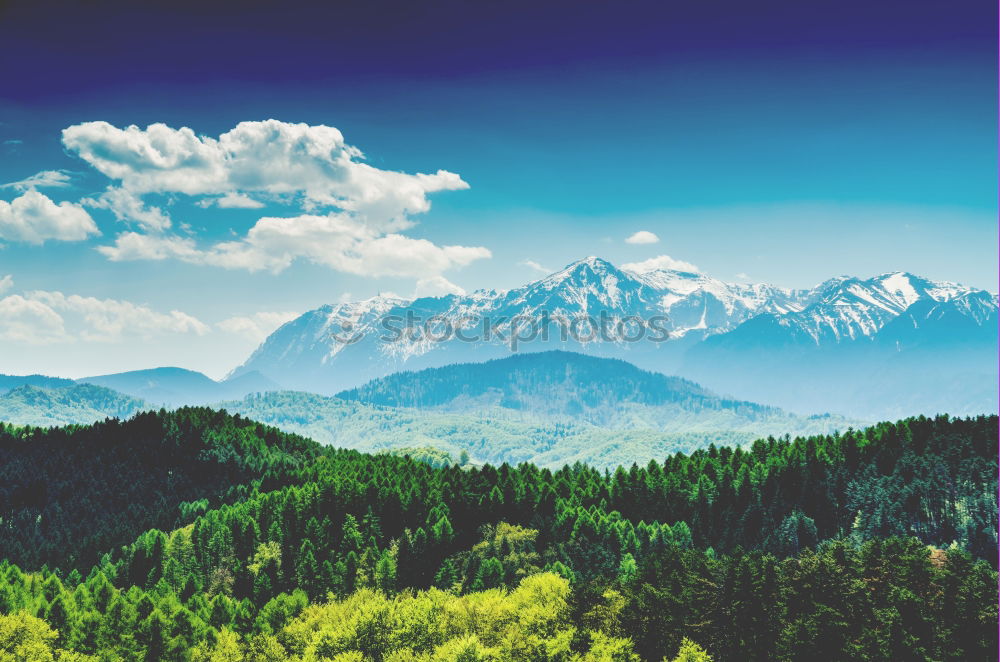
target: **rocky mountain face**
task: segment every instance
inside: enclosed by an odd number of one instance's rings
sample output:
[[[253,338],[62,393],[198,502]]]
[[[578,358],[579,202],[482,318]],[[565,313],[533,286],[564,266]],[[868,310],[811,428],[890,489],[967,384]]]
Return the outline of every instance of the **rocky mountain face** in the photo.
[[[510,290],[480,290],[470,294],[404,300],[380,296],[361,302],[322,306],[277,329],[232,376],[256,371],[284,386],[330,394],[394,372],[506,357],[512,353],[559,349],[627,360],[644,368],[688,377],[718,392],[803,412],[829,411],[868,418],[886,418],[917,413],[978,413],[995,410],[997,295],[982,290],[898,272],[869,278],[837,277],[805,291],[771,286],[727,283],[700,273],[666,270],[638,273],[622,269],[600,258],[588,257],[544,278]]]

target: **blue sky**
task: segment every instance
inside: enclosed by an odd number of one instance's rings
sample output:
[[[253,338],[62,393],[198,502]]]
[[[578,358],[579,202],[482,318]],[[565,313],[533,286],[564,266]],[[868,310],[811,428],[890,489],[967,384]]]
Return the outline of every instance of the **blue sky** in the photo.
[[[8,4],[0,15],[0,185],[0,256],[0,306],[7,320],[0,346],[0,373],[40,372],[76,376],[159,365],[180,365],[220,376],[243,360],[265,333],[287,316],[330,302],[390,291],[401,295],[515,286],[590,253],[624,264],[666,254],[719,278],[808,287],[831,276],[901,270],[996,290],[997,251],[995,8],[978,3],[884,3],[851,2],[764,2],[749,12],[742,3],[486,4],[381,2],[317,9],[305,3],[217,5],[190,11],[184,2],[161,6]],[[270,120],[313,128],[281,138],[293,153],[331,138],[322,127],[337,127],[346,160],[336,167],[308,161],[293,178],[256,143],[241,150],[261,167],[222,175],[212,169],[214,142],[243,123]],[[189,127],[204,167],[180,173],[142,150],[153,123],[165,124],[158,147],[176,156],[192,146],[179,129]],[[275,134],[260,124],[229,134],[245,141]],[[656,234],[658,243],[628,244],[625,239],[641,229]],[[64,173],[56,179],[24,181],[51,170]],[[245,207],[219,207],[222,197]],[[139,241],[122,248],[123,234]]]

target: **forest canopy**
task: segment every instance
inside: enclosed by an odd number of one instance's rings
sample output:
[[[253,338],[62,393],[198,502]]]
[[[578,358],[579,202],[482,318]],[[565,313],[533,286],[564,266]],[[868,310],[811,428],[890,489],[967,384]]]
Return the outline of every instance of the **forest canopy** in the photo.
[[[6,427],[0,433],[0,513],[3,529],[0,573],[0,658],[19,659],[29,648],[37,659],[158,660],[649,660],[986,660],[995,654],[997,629],[996,558],[997,417],[910,419],[834,435],[760,440],[746,448],[712,447],[608,472],[577,463],[555,471],[531,465],[460,465],[413,446],[410,454],[366,454],[327,447],[224,412],[191,408],[141,414],[128,421],[52,429]]]

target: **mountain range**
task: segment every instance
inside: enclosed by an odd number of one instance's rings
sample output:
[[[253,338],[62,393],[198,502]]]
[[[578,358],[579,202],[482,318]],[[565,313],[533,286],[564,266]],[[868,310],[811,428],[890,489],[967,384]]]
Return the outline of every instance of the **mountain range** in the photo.
[[[271,391],[213,404],[221,409],[312,438],[325,444],[371,452],[431,447],[457,458],[464,452],[475,462],[504,463],[533,462],[541,466],[558,467],[581,460],[603,468],[642,462],[715,444],[738,446],[768,435],[827,433],[862,424],[839,416],[798,416],[773,407],[722,398],[690,381],[645,371],[623,361],[555,351],[531,353],[490,361],[395,374],[332,397],[303,392]],[[101,421],[106,418],[124,418],[153,407],[144,401],[95,384],[73,384],[59,387],[20,386],[0,396],[0,421],[43,426]]]
[[[771,407],[723,398],[689,381],[645,371],[623,361],[560,351],[527,353],[496,360],[397,373],[330,397],[297,391],[252,395],[240,401],[219,403],[225,410],[330,444],[369,451],[406,447],[434,447],[457,456],[465,450],[474,461],[515,464],[526,460],[541,466],[558,467],[580,461],[604,468],[645,462],[679,452],[715,445],[741,445],[769,435],[826,433],[864,425],[858,421],[830,415],[799,416]]]
[[[398,372],[555,349],[623,359],[644,368],[691,379],[716,392],[801,412],[829,411],[873,420],[922,413],[970,414],[997,410],[997,294],[953,283],[930,280],[900,271],[867,278],[835,277],[809,289],[727,283],[698,272],[661,269],[643,272],[625,270],[597,257],[588,257],[523,287],[407,300],[382,295],[362,302],[325,305],[279,327],[229,378],[256,372],[289,388],[331,394]],[[652,337],[661,329],[666,339]]]
[[[739,424],[720,421],[714,402],[748,413],[751,407],[779,408],[783,415],[829,412],[846,421],[890,419],[918,414],[967,415],[997,411],[997,296],[986,291],[898,272],[869,278],[837,277],[805,290],[723,282],[698,272],[661,269],[639,273],[591,256],[520,288],[405,300],[387,296],[317,308],[280,327],[228,378],[218,382],[196,371],[165,367],[70,380],[40,375],[0,377],[0,414],[5,420],[44,425],[98,420],[144,408],[236,402],[252,394],[294,390],[377,405],[476,415],[501,409],[506,420],[556,421],[623,429],[702,431],[709,412],[719,431],[746,430]],[[704,409],[687,425],[673,425],[666,403],[650,401],[664,393]],[[594,372],[585,364],[566,358],[523,358],[554,350],[617,359]],[[469,366],[504,358],[516,359],[499,371]],[[519,382],[528,376],[549,381],[543,394],[540,384]],[[637,378],[635,366],[658,374]],[[112,391],[74,389],[82,383]],[[444,373],[427,370],[455,365]]]
[[[241,398],[250,393],[280,390],[281,386],[256,372],[246,372],[237,377],[216,381],[199,372],[176,367],[155,368],[81,378],[76,380],[42,375],[17,376],[0,374],[0,395],[6,394],[4,402],[9,403],[13,400],[29,401],[45,392],[66,404],[77,405],[81,397],[97,402],[102,391],[72,388],[79,385],[93,385],[128,396],[145,407],[173,407],[187,405],[201,405],[228,399]],[[112,416],[119,410],[115,407],[107,408],[103,402],[94,410]],[[64,420],[62,416],[59,423],[76,422],[91,422],[91,420]]]

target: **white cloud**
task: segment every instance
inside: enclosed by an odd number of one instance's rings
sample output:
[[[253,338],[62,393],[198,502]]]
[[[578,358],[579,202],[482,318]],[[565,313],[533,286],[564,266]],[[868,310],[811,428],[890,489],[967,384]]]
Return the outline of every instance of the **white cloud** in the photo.
[[[139,195],[150,193],[179,193],[196,196],[254,192],[266,194],[302,196],[304,209],[331,207],[359,214],[386,230],[398,230],[408,226],[407,215],[429,210],[428,193],[469,188],[457,174],[441,170],[433,174],[411,174],[382,170],[362,162],[363,152],[345,143],[342,132],[331,126],[284,123],[273,119],[260,122],[243,122],[217,138],[198,136],[186,126],[176,130],[163,124],[153,124],[142,130],[135,125],[120,129],[106,122],[88,122],[63,129],[63,145],[106,176],[121,183],[121,187]]]
[[[654,244],[660,241],[659,237],[655,234],[649,231],[644,230],[640,230],[625,239],[625,243],[642,245],[647,244]]]
[[[736,277],[741,280],[748,281],[750,280],[750,276],[748,274],[744,273],[740,273],[736,274]]]
[[[45,240],[79,241],[100,233],[95,223],[88,213],[79,205],[68,202],[56,203],[46,196],[33,189],[29,189],[9,203],[0,199],[0,239],[10,241],[20,241],[35,244],[42,244]]]
[[[621,269],[637,273],[642,273],[659,270],[666,270],[687,272],[694,273],[700,273],[700,269],[695,265],[685,261],[677,260],[667,255],[661,255],[639,262],[623,264]]]
[[[0,278],[0,294],[9,291],[13,286],[13,279],[12,275],[8,274]]]
[[[517,263],[521,266],[525,266],[543,275],[547,275],[554,272],[554,270],[548,268],[533,260],[527,259]]]
[[[147,206],[140,197],[124,189],[115,187],[110,187],[97,198],[87,198],[80,201],[84,204],[91,207],[110,210],[120,222],[133,222],[147,230],[157,232],[168,229],[171,225],[170,217],[160,208],[155,206]]]
[[[153,310],[146,306],[127,301],[64,294],[57,291],[32,291],[24,295],[30,300],[42,303],[65,317],[69,317],[76,322],[78,337],[85,341],[109,342],[118,340],[127,334],[147,338],[166,333],[194,333],[201,336],[209,331],[209,327],[196,318],[180,311],[174,310],[164,313]]]
[[[202,335],[209,331],[209,327],[194,317],[176,310],[165,313],[152,310],[146,306],[127,301],[70,295],[57,291],[32,291],[0,298],[0,339],[27,344],[42,344],[82,342],[117,342],[128,336],[148,339],[166,334],[191,333]]]
[[[43,345],[58,342],[65,342],[71,339],[65,330],[63,318],[55,311],[44,303],[24,298],[20,295],[12,295],[0,299],[0,339],[11,342],[34,345]]]
[[[441,275],[428,278],[418,279],[413,298],[442,296],[451,294],[462,295],[466,294],[465,290],[459,286],[449,281]]]
[[[230,192],[218,198],[206,198],[197,202],[198,206],[205,208],[213,206],[221,208],[259,209],[265,206],[263,203],[252,198],[247,195],[234,192]]]
[[[439,245],[400,234],[415,224],[410,216],[430,210],[429,193],[469,188],[457,174],[441,170],[431,174],[411,174],[379,169],[363,162],[363,152],[347,144],[337,128],[271,121],[243,122],[217,138],[198,136],[189,128],[174,129],[163,124],[120,129],[106,122],[88,122],[63,129],[64,146],[117,183],[92,204],[110,209],[120,218],[138,223],[146,233],[124,232],[112,244],[98,249],[111,260],[171,259],[232,269],[282,271],[299,258],[349,273],[376,277],[390,275],[432,280],[446,270],[492,256],[487,248]],[[260,199],[298,206],[302,213],[288,217],[262,217],[241,238],[202,245],[191,238],[167,232],[171,220],[158,207],[146,207],[141,196],[155,193],[197,196],[196,205],[224,208],[262,208]]]
[[[255,342],[261,342],[276,329],[285,323],[297,318],[301,313],[287,312],[258,312],[248,316],[237,316],[228,318],[216,324],[219,329],[225,332],[245,337]]]
[[[54,188],[62,188],[70,186],[71,177],[67,171],[55,170],[48,170],[39,172],[23,180],[8,183],[0,186],[0,188],[13,188],[17,190],[24,191],[33,188],[41,188],[45,187]]]
[[[361,275],[430,278],[448,269],[464,266],[478,259],[491,257],[490,251],[481,247],[439,246],[425,239],[416,239],[398,234],[378,235],[347,214],[330,214],[325,216],[305,215],[289,218],[264,217],[259,220],[242,239],[219,242],[205,249],[198,248],[192,239],[173,235],[145,235],[132,232],[119,234],[113,246],[103,246],[98,249],[113,261],[175,258],[186,262],[252,271],[268,270],[276,273],[282,271],[299,257],[343,272]]]
[[[171,235],[147,235],[134,232],[126,232],[118,235],[113,246],[99,246],[97,250],[113,261],[158,260],[173,258],[198,264],[204,262],[200,259],[202,254],[196,247],[193,239]]]

